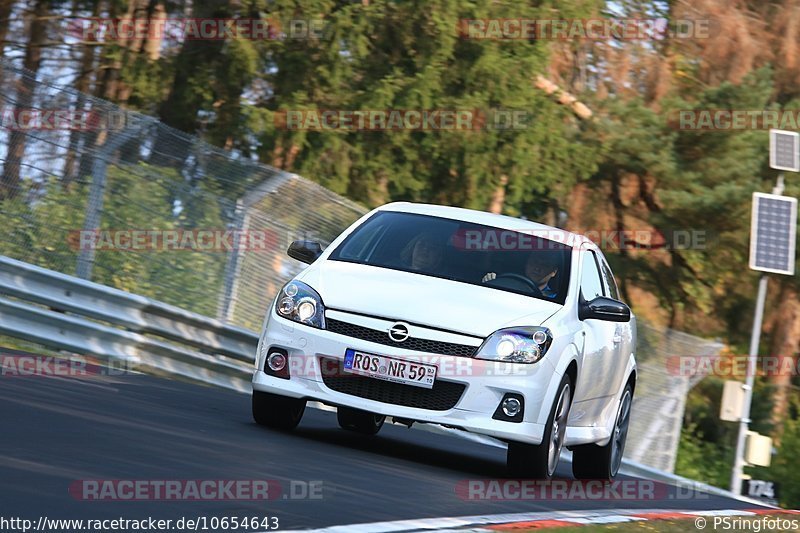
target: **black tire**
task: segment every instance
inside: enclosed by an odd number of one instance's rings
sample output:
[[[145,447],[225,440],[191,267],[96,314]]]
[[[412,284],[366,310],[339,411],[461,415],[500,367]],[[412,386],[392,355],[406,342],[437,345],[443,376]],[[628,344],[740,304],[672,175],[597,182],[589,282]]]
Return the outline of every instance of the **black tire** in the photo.
[[[259,391],[253,391],[252,400],[252,411],[254,420],[260,425],[277,429],[290,430],[296,428],[303,416],[306,405],[306,400],[287,397]]]
[[[633,392],[629,382],[623,392],[618,409],[611,440],[604,447],[593,444],[578,446],[573,449],[573,458],[572,469],[575,479],[613,480],[619,471],[625,446],[630,420]]]
[[[509,441],[507,453],[507,466],[511,477],[523,477],[546,480],[552,479],[557,466],[564,439],[569,412],[573,396],[573,387],[571,378],[565,374],[562,379],[558,389],[548,418],[543,437],[542,443],[538,445]]]
[[[368,435],[376,435],[385,422],[385,416],[362,410],[341,406],[337,408],[337,419],[341,428],[363,434]]]

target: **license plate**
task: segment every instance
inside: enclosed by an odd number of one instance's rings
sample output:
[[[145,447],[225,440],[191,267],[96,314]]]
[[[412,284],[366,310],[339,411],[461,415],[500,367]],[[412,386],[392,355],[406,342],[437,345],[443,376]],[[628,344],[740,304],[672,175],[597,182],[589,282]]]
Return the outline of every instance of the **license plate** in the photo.
[[[405,384],[429,389],[433,387],[437,369],[434,365],[418,363],[379,355],[369,354],[349,349],[345,353],[344,366],[344,371],[351,373],[397,383]]]

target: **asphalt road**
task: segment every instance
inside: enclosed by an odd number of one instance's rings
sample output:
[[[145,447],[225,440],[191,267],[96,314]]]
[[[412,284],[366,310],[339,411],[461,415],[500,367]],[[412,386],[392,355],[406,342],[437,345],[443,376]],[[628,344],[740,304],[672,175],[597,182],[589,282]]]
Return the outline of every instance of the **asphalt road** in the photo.
[[[182,517],[278,517],[281,529],[432,517],[561,510],[622,509],[704,509],[753,508],[751,504],[703,494],[656,490],[654,499],[597,500],[574,496],[546,500],[504,501],[469,500],[455,489],[468,481],[506,477],[504,449],[387,423],[377,437],[367,438],[339,429],[333,413],[308,408],[299,429],[289,434],[258,427],[251,419],[249,395],[142,375],[84,378],[0,377],[0,517],[112,519],[116,518],[139,519],[150,517],[176,520]],[[86,501],[69,490],[79,480],[208,480],[277,480],[283,488],[277,499],[266,501]],[[304,481],[322,481],[321,498],[294,500],[284,498],[293,479],[300,497]],[[570,480],[569,465],[560,465],[559,476]]]

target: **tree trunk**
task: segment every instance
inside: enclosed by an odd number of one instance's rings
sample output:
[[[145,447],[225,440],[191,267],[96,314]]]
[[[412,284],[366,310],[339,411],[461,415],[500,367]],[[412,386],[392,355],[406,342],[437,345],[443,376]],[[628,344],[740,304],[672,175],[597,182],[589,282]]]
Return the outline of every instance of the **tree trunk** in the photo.
[[[508,182],[508,178],[505,174],[500,177],[500,182],[493,193],[489,206],[489,212],[497,214],[501,214],[503,210],[506,192],[506,186]]]
[[[191,134],[197,133],[199,126],[198,112],[201,102],[197,85],[199,81],[198,76],[206,70],[219,64],[224,55],[224,41],[208,41],[193,39],[185,39],[175,61],[176,69],[168,96],[159,109],[159,119],[170,127]],[[151,155],[150,162],[155,165],[180,168],[189,154],[191,147],[189,143],[179,139],[171,132],[160,127],[155,144],[156,148]],[[197,18],[216,17],[230,18],[228,0],[213,0],[194,4],[192,16]]]
[[[94,68],[95,54],[96,45],[91,42],[86,42],[81,47],[81,55],[78,75],[74,83],[74,88],[79,92],[76,103],[76,108],[80,110],[84,109],[86,102],[85,94],[89,91]],[[67,151],[62,183],[64,188],[68,188],[75,177],[75,169],[81,136],[86,136],[85,132],[78,130],[70,131],[69,150]],[[100,17],[100,0],[94,0],[92,11],[92,18]],[[78,17],[78,2],[74,3],[74,16]]]
[[[2,52],[4,47],[8,31],[10,24],[10,20],[13,8],[14,0],[0,0],[0,56],[4,55]]]
[[[30,76],[19,80],[16,98],[17,102],[16,110],[24,110],[32,108],[37,73],[40,67],[42,50],[46,40],[49,0],[37,0],[33,8],[28,40],[23,61],[23,67],[30,72]],[[18,130],[10,132],[7,154],[0,183],[0,199],[14,198],[19,192],[21,165],[25,150],[27,132]]]
[[[782,282],[780,288],[781,300],[778,309],[772,341],[771,357],[775,357],[766,368],[775,370],[770,372],[769,381],[775,388],[773,409],[771,415],[775,438],[779,441],[783,423],[787,416],[789,395],[792,373],[789,369],[794,368],[792,363],[800,345],[800,301],[797,290],[790,282]]]

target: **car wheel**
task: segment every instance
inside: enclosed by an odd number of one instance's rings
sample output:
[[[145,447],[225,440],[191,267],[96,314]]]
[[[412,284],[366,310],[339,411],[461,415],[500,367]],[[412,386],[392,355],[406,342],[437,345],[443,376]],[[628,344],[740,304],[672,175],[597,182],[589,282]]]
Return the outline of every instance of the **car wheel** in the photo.
[[[593,444],[584,445],[573,448],[573,461],[572,466],[573,474],[576,479],[590,479],[613,480],[619,471],[625,446],[629,426],[633,392],[631,385],[627,384],[621,399],[611,439],[604,447]]]
[[[357,409],[345,407],[337,407],[337,417],[339,425],[344,429],[368,435],[376,435],[383,425],[385,420],[385,416]]]
[[[509,442],[507,454],[507,466],[512,476],[519,476],[540,479],[551,479],[556,469],[564,442],[572,397],[572,382],[569,376],[565,374],[561,381],[545,427],[542,443],[538,445],[516,442]]]
[[[259,391],[253,391],[252,400],[252,411],[254,420],[260,425],[279,429],[290,430],[295,428],[299,423],[304,413],[306,405],[306,400],[287,397]]]

